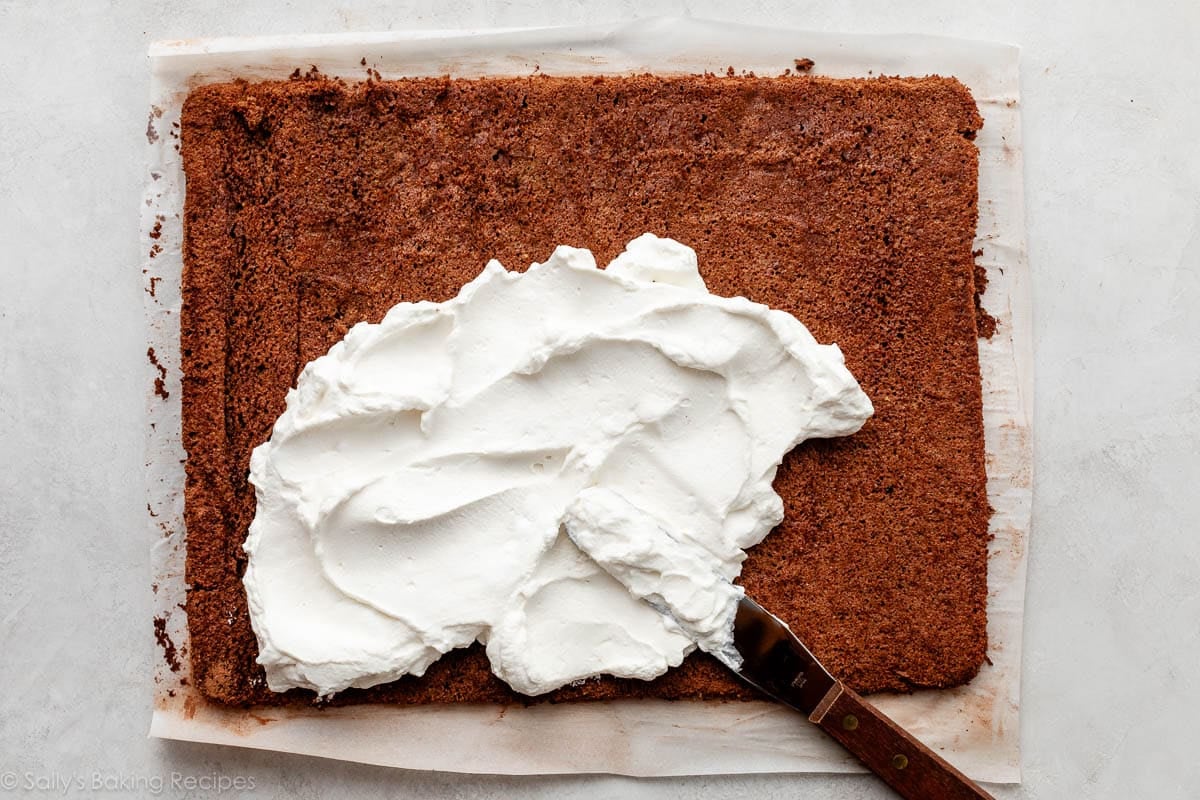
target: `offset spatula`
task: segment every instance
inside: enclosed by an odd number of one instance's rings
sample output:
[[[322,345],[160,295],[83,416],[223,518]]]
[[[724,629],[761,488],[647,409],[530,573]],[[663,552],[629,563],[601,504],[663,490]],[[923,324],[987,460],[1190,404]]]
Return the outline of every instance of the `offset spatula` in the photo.
[[[742,668],[736,671],[741,678],[773,698],[807,715],[809,719],[841,744],[902,796],[911,800],[974,800],[993,797],[906,732],[856,693],[831,676],[785,624],[748,597],[740,601],[734,624],[734,644],[743,660]]]
[[[574,543],[635,595],[674,619],[686,631],[693,620],[704,619],[704,603],[697,607],[696,597],[711,596],[727,621],[727,603],[738,599],[732,642],[742,661],[735,671],[740,677],[769,696],[805,714],[904,797],[913,800],[975,800],[992,797],[831,675],[787,626],[728,582],[728,576],[712,567],[712,554],[686,538],[676,538],[661,522],[608,488],[592,487],[582,491],[564,516],[563,526]],[[736,662],[723,640],[716,658],[730,666]]]

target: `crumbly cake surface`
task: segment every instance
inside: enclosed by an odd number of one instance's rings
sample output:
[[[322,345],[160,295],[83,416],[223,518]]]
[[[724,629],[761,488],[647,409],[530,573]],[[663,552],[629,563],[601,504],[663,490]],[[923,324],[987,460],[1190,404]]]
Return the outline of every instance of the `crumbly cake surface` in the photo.
[[[602,265],[643,231],[676,238],[694,248],[712,292],[739,295],[794,313],[823,342],[837,342],[877,411],[861,432],[846,439],[805,443],[787,458],[775,483],[786,504],[786,520],[750,553],[741,578],[749,593],[790,624],[834,672],[862,691],[950,686],[970,680],[986,656],[987,516],[973,244],[977,210],[977,150],[971,140],[982,121],[966,88],[946,78],[846,80],[728,76],[591,78],[423,79],[352,84],[309,75],[279,82],[210,84],[193,90],[184,105],[181,138],[186,178],[183,312],[183,438],[187,453],[187,607],[194,679],[205,696],[237,705],[312,699],[305,691],[276,696],[264,686],[241,583],[244,539],[256,505],[247,477],[250,451],[266,438],[300,369],[361,320],[377,321],[397,301],[448,300],[494,256],[512,270],[546,258],[557,243],[591,248]],[[425,676],[339,696],[335,702],[506,702],[518,698],[490,673],[481,647],[445,655]],[[613,697],[742,698],[754,697],[706,655],[698,654],[653,683],[603,678],[555,692],[552,700]]]

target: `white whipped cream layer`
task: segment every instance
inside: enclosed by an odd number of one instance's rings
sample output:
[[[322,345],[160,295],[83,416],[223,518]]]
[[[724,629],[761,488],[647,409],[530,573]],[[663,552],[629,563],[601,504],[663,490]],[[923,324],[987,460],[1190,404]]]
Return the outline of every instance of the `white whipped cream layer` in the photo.
[[[740,668],[743,659],[734,646],[732,633],[736,611],[745,591],[726,577],[731,568],[726,559],[708,550],[684,531],[676,529],[626,500],[622,495],[608,488],[590,487],[581,491],[566,511],[562,524],[572,541],[633,595],[669,617],[697,645],[734,669]]]
[[[483,641],[494,672],[516,690],[533,696],[600,673],[649,680],[677,665],[697,646],[736,664],[730,635],[744,553],[783,519],[783,507],[770,484],[784,455],[803,439],[854,434],[873,411],[835,345],[820,345],[794,316],[744,299],[709,295],[690,247],[646,233],[602,271],[587,250],[559,246],[548,261],[517,274],[493,261],[451,301],[398,304],[377,324],[358,324],[325,355],[305,366],[268,441],[252,453],[250,479],[256,488],[257,512],[244,547],[250,559],[243,579],[268,685],[275,692],[303,686],[322,695],[421,674],[446,651]]]

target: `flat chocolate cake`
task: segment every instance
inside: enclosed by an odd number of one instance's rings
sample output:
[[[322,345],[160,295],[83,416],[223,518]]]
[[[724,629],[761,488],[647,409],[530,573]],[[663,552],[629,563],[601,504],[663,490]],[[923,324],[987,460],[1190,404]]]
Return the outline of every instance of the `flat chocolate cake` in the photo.
[[[241,579],[245,558],[241,547],[256,507],[247,475],[251,450],[266,439],[302,366],[323,353],[357,321],[376,321],[396,302],[449,299],[494,256],[512,270],[546,258],[558,243],[590,248],[604,264],[643,231],[671,237],[695,249],[711,292],[747,297],[797,315],[821,342],[837,342],[877,413],[850,438],[805,443],[787,457],[774,483],[786,506],[786,520],[749,554],[741,580],[749,593],[791,625],[832,671],[861,692],[952,686],[970,680],[985,657],[988,518],[977,336],[988,332],[972,250],[977,214],[977,150],[972,140],[982,121],[967,89],[949,78],[838,80],[804,76],[736,76],[373,80],[355,84],[299,73],[290,81],[210,84],[191,91],[182,116],[182,152],[187,180],[182,321],[183,437],[186,450],[187,606],[194,680],[207,697],[228,704],[307,702],[310,692],[269,692],[263,679]],[[491,674],[481,647],[449,652],[422,677],[337,695],[334,702],[506,702],[522,699]],[[707,655],[697,654],[653,682],[601,678],[556,691],[548,699],[755,697]]]

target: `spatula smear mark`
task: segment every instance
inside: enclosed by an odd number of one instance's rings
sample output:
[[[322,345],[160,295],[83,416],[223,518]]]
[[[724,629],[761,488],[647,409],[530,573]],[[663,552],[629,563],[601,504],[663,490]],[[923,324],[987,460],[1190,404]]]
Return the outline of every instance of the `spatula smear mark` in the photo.
[[[646,602],[672,620],[700,649],[713,655],[735,671],[741,668],[742,658],[734,646],[733,627],[738,604],[745,591],[725,577],[722,560],[681,531],[672,531],[659,519],[632,504],[611,489],[594,487],[583,490],[568,507],[564,520],[565,530],[578,547],[637,598]]]

